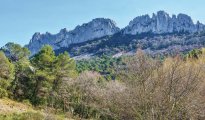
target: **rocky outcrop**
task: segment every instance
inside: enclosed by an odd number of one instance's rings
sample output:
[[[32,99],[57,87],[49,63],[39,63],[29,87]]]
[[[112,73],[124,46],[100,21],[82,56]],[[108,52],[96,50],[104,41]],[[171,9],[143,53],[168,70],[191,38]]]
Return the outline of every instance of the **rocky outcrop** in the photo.
[[[173,15],[171,18],[167,13],[163,11],[160,11],[156,13],[158,14],[153,14],[151,18],[149,15],[145,15],[137,17],[130,22],[128,26],[123,30],[124,34],[130,34],[134,35],[137,34],[150,32],[158,34],[166,33],[183,32],[187,32],[192,33],[201,31],[205,30],[205,26],[202,24],[198,22],[196,23],[198,24],[194,24],[192,20],[188,15],[183,14]]]
[[[102,36],[112,35],[120,31],[121,30],[117,27],[115,22],[109,19],[99,18],[95,19],[94,18],[91,22],[84,24],[80,26],[77,26],[74,30],[68,31],[65,29],[60,30],[60,32],[56,34],[53,35],[47,32],[46,34],[35,33],[27,46],[31,52],[32,54],[32,55],[38,52],[42,46],[47,44],[51,45],[54,49],[58,49],[63,47],[67,47],[71,44],[75,43],[79,43],[83,42],[97,38],[104,37]]]
[[[121,30],[117,27],[115,22],[109,19],[101,18],[94,19],[90,22],[77,27],[73,30],[69,31],[65,29],[60,30],[60,32],[56,34],[44,33],[46,34],[35,33],[32,38],[30,42],[27,46],[33,55],[38,52],[41,48],[42,46],[47,44],[52,46],[55,50],[63,48],[67,48],[72,44],[76,43],[80,43],[95,39],[96,38],[100,38],[105,36],[112,35],[119,32],[125,35],[125,34],[134,35],[142,33],[148,33],[150,32],[156,34],[170,33],[181,32],[187,32],[191,33],[203,31],[205,30],[205,25],[199,22],[195,24],[189,16],[184,14],[173,15],[171,16],[164,11],[160,11],[150,17],[149,15],[145,15],[137,17],[130,22],[128,26]]]

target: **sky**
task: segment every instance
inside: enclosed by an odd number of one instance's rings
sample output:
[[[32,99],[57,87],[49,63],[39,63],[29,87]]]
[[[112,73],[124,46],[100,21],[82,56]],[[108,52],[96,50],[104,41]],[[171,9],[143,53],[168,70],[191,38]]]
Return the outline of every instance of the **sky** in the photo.
[[[134,18],[140,15],[149,14],[155,13],[160,10],[164,10],[171,15],[173,14],[184,13],[190,15],[195,22],[198,20],[203,23],[205,23],[205,0],[0,0],[0,46],[4,45],[8,42],[14,42],[23,45],[28,44],[34,33],[37,32],[43,33],[48,32],[55,34],[59,32],[61,28],[66,28],[70,30],[74,29],[78,25],[88,22],[95,18],[109,18],[115,21],[120,28],[124,27]]]

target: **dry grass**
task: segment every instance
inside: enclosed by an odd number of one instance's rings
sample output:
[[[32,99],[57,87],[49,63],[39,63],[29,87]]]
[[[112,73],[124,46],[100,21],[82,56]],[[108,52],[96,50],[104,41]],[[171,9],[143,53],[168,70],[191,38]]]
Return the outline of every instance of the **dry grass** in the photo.
[[[66,114],[66,115],[61,114],[63,115],[58,114],[60,115],[55,115],[55,113],[54,113],[49,110],[35,110],[31,105],[23,103],[21,103],[5,98],[4,99],[0,99],[0,118],[1,120],[1,115],[6,115],[8,119],[8,120],[12,119],[13,120],[12,115],[19,115],[27,113],[30,113],[36,115],[41,115],[43,116],[42,120],[46,119],[59,120],[75,120],[70,118],[74,116],[70,116]],[[37,116],[37,119],[41,119],[40,117],[38,118]],[[33,118],[32,118],[32,119],[36,120]]]
[[[13,101],[9,99],[0,99],[0,114],[8,114],[17,113],[21,113],[30,111],[34,111],[31,106],[21,103]]]

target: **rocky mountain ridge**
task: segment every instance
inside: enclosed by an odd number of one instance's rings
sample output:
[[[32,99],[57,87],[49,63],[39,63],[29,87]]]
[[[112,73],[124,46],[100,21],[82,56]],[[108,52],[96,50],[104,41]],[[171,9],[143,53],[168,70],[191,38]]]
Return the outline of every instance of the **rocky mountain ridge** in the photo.
[[[62,47],[67,47],[72,44],[84,42],[90,40],[94,40],[92,39],[98,38],[109,35],[112,35],[120,31],[120,28],[117,27],[115,22],[109,19],[101,18],[95,18],[97,19],[93,19],[91,22],[83,24],[84,25],[78,26],[73,30],[69,31],[66,30],[66,28],[62,29],[59,33],[53,35],[47,32],[44,34],[39,33],[35,33],[27,46],[31,52],[32,54],[32,55],[38,52],[42,46],[47,44],[52,46],[55,50],[58,49],[60,49]]]
[[[198,32],[205,30],[205,25],[204,25],[198,21],[195,25],[194,23],[190,16],[189,16],[185,14],[172,15],[172,17],[170,17],[167,13],[163,11],[160,11],[156,13],[158,14],[154,14],[154,12],[151,18],[149,15],[145,15],[137,17],[130,22],[128,26],[124,29],[124,34],[131,34],[133,35],[142,33],[151,32],[157,34],[168,33],[183,32],[187,32],[191,33]]]
[[[84,24],[80,26],[78,26],[73,30],[69,31],[65,29],[60,30],[60,32],[56,34],[52,34],[47,32],[44,34],[39,33],[35,33],[29,43],[26,47],[28,47],[32,54],[31,55],[35,54],[40,50],[42,46],[47,44],[50,45],[56,50],[63,48],[68,48],[70,45],[75,44],[81,43],[93,40],[99,38],[107,36],[111,36],[118,33],[126,35],[134,35],[146,33],[158,34],[173,33],[177,33],[184,32],[193,33],[200,32],[205,30],[205,25],[199,22],[195,24],[192,20],[190,16],[184,14],[172,15],[172,17],[169,16],[169,14],[163,11],[159,11],[151,17],[149,15],[145,15],[137,17],[130,22],[129,25],[122,29],[119,28],[113,20],[102,18],[98,18],[94,19],[90,22]]]

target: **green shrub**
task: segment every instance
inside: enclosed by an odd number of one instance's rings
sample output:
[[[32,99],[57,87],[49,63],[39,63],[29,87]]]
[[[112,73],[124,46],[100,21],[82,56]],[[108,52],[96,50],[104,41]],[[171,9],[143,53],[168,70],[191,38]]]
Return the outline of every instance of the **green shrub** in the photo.
[[[6,90],[1,88],[0,89],[0,98],[7,97],[8,97],[8,94]]]

